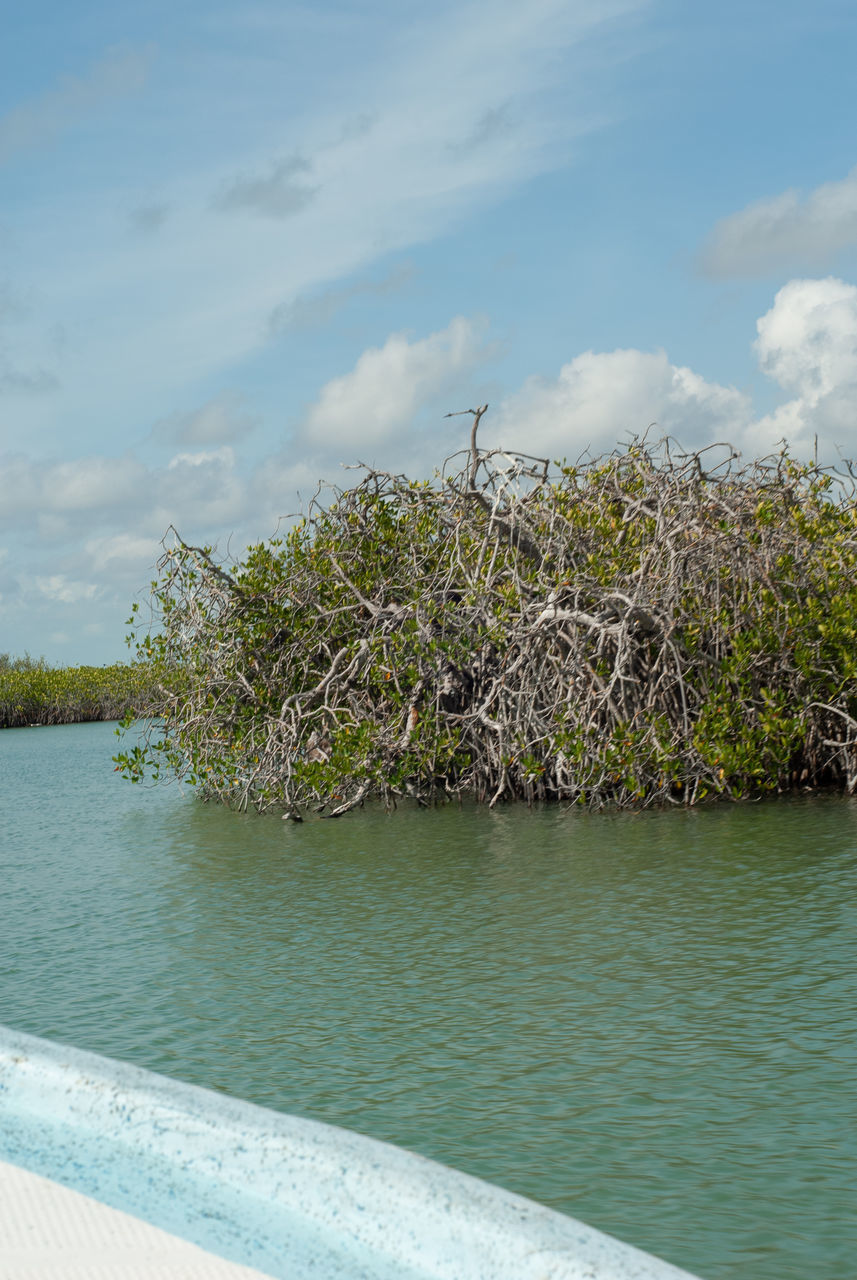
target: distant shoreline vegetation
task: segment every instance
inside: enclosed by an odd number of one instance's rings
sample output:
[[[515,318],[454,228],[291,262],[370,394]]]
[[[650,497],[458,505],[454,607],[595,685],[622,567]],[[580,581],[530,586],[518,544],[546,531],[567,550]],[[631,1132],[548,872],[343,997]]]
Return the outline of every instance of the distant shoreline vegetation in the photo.
[[[151,706],[154,681],[150,670],[140,664],[116,664],[104,666],[51,667],[42,658],[34,659],[28,655],[18,658],[0,653],[0,729],[122,719],[132,712],[144,713]]]
[[[715,797],[738,799],[824,786],[857,790],[857,503],[853,478],[781,454],[746,463],[725,444],[686,454],[669,441],[634,443],[605,457],[565,466],[476,448],[476,429],[485,407],[474,413],[470,452],[427,483],[367,469],[356,486],[315,499],[300,523],[231,564],[175,536],[166,546],[152,590],[153,625],[129,638],[140,660],[172,673],[145,739],[114,758],[130,780],[172,772],[232,807],[278,810],[293,818],[338,816],[366,800],[434,802],[463,795],[491,805],[504,800],[573,802],[589,808],[689,805]]]

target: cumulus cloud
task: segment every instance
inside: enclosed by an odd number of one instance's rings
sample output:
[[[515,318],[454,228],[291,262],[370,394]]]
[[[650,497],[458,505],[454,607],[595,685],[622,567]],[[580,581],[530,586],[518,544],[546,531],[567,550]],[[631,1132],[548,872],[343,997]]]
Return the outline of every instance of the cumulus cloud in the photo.
[[[483,441],[548,457],[571,457],[612,449],[619,440],[644,433],[651,424],[659,435],[671,434],[690,448],[724,439],[748,454],[768,453],[785,440],[796,454],[808,455],[818,444],[821,454],[832,461],[837,451],[852,457],[857,445],[854,410],[857,399],[857,287],[832,277],[821,279],[795,279],[779,290],[769,311],[758,320],[754,348],[761,370],[791,397],[767,415],[756,416],[750,398],[742,391],[710,381],[689,368],[672,364],[666,353],[631,350],[583,353],[562,366],[556,378],[533,378],[503,403],[493,421],[486,418]]]
[[[644,433],[654,422],[660,435],[671,434],[688,444],[740,435],[752,414],[748,398],[736,389],[708,381],[689,368],[672,365],[666,353],[627,349],[604,353],[589,351],[563,365],[556,379],[530,379],[521,390],[505,401],[492,427],[486,418],[487,436],[503,446],[549,457],[575,457],[587,451],[597,453],[615,446],[617,440]]]
[[[754,424],[748,438],[756,448],[786,437],[796,448],[807,450],[818,436],[823,448],[834,447],[852,456],[857,442],[854,406],[857,402],[857,287],[834,277],[792,280],[778,292],[769,311],[757,321],[758,336],[754,346],[762,370],[795,397]]]
[[[457,316],[445,329],[422,339],[410,342],[405,334],[392,334],[382,347],[365,350],[351,372],[327,382],[308,414],[304,426],[304,437],[323,447],[340,446],[377,445],[410,426],[415,413],[427,398],[445,392],[464,372],[472,370],[485,355],[485,348],[474,322]]]
[[[18,106],[0,117],[0,164],[9,159],[14,152],[50,141],[73,125],[79,118],[107,101],[142,88],[145,83],[154,51],[149,47],[141,49],[112,49],[82,77],[63,77],[57,85],[40,96]]]
[[[258,425],[259,417],[248,409],[245,398],[239,393],[227,390],[220,393],[199,408],[188,412],[172,414],[156,423],[152,431],[154,438],[174,444],[193,446],[198,445],[219,444],[243,439]]]
[[[804,263],[815,267],[828,263],[839,250],[857,244],[857,171],[856,167],[844,179],[821,185],[804,197],[797,190],[789,190],[773,197],[754,202],[716,224],[700,256],[701,268],[711,276],[759,276],[783,266]]]
[[[239,175],[227,183],[214,199],[215,208],[227,212],[247,210],[271,218],[280,220],[299,214],[316,195],[318,188],[307,183],[305,178],[313,166],[299,154],[276,161],[266,177]]]
[[[823,279],[793,279],[777,293],[772,307],[757,323],[758,336],[755,347],[762,369],[787,390],[795,392],[808,404],[815,403],[839,387],[853,383],[857,374],[857,288],[839,279],[830,277]]]

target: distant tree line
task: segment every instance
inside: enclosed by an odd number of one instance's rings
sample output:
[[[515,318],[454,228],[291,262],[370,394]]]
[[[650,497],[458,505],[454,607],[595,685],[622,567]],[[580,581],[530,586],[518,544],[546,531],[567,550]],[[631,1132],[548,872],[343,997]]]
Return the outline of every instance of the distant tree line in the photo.
[[[43,658],[15,657],[3,652],[0,656],[0,728],[120,719],[131,713],[146,712],[152,704],[153,675],[148,668],[140,665],[116,664],[105,666],[51,667]]]

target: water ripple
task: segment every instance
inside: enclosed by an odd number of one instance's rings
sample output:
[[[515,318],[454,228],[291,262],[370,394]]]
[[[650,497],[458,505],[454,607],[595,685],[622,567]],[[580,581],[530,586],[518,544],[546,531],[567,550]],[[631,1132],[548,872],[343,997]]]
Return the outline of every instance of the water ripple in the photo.
[[[338,824],[291,824],[223,813],[170,790],[140,791],[112,774],[110,727],[86,725],[0,733],[0,884],[0,1021],[128,1060],[268,1105],[339,1123],[400,1143],[561,1208],[714,1280],[845,1280],[857,1251],[852,1191],[857,1127],[857,1004],[853,963],[857,891],[857,803],[833,799],[636,816],[458,810],[357,814]]]

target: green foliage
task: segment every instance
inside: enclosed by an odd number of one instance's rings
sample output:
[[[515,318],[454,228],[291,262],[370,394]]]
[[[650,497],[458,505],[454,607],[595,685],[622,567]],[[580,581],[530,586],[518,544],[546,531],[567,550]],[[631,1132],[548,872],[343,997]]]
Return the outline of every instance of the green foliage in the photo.
[[[672,456],[668,445],[637,443],[603,460],[556,469],[480,454],[481,484],[471,485],[471,467],[429,485],[369,471],[353,489],[335,492],[282,537],[253,547],[230,567],[176,537],[165,552],[153,590],[153,627],[131,632],[139,660],[168,673],[149,741],[115,758],[132,780],[168,768],[210,795],[235,805],[337,815],[371,795],[387,800],[469,794],[492,803],[503,797],[620,804],[691,803],[712,795],[751,796],[801,785],[857,785],[857,517],[853,488],[818,467],[799,464],[785,453],[741,467],[732,453]]]

